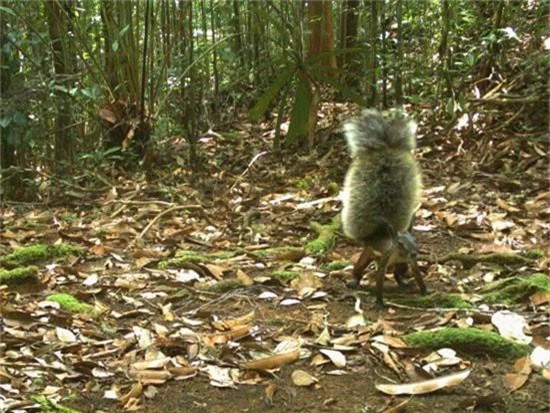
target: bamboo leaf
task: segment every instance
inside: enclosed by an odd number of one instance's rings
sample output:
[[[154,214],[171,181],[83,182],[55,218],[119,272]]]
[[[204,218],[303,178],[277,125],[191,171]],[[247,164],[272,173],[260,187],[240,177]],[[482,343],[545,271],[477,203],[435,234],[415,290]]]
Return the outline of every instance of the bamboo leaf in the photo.
[[[249,112],[249,118],[253,121],[257,121],[265,111],[281,89],[290,82],[295,72],[295,67],[290,67],[281,73],[277,79],[272,83]]]
[[[291,118],[287,138],[287,142],[292,144],[297,140],[295,138],[307,136],[310,107],[312,102],[312,95],[311,86],[308,80],[304,78],[301,78],[297,87],[296,96],[291,113]]]

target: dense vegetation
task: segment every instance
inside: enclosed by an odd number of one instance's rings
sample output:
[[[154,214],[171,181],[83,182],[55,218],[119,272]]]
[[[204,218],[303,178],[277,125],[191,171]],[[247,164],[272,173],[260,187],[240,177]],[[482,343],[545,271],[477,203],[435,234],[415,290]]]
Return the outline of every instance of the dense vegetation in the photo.
[[[320,139],[318,117],[325,104],[339,101],[382,107],[409,104],[414,112],[438,119],[448,132],[457,127],[470,131],[465,140],[481,140],[488,130],[521,130],[523,136],[538,140],[546,122],[544,37],[546,9],[543,1],[482,2],[462,1],[369,1],[349,0],[340,2],[230,1],[55,1],[37,2],[3,1],[0,22],[2,111],[0,122],[2,137],[1,163],[4,200],[37,200],[75,188],[104,184],[103,173],[114,160],[123,169],[146,171],[148,177],[156,176],[155,169],[176,163],[175,152],[188,170],[199,171],[205,162],[201,161],[200,138],[229,130],[249,119],[254,125],[263,120],[271,122],[274,131],[269,137],[275,149],[306,146],[312,151]],[[454,146],[471,144],[455,140]]]

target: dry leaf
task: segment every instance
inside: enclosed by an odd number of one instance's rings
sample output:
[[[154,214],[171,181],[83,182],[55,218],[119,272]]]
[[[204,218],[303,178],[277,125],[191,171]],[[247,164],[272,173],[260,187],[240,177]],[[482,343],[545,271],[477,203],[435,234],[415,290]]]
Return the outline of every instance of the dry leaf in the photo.
[[[126,405],[130,400],[131,399],[139,399],[141,395],[143,390],[143,386],[141,382],[137,382],[137,383],[133,385],[129,392],[119,398],[120,402],[122,405]]]
[[[291,376],[293,383],[297,386],[309,386],[319,381],[318,380],[318,379],[311,375],[307,372],[302,370],[294,370]]]
[[[138,370],[155,369],[164,368],[169,362],[170,364],[171,359],[167,357],[163,357],[165,358],[162,358],[151,360],[136,362],[131,365],[132,369]]]
[[[230,375],[230,368],[224,368],[212,365],[208,365],[201,368],[201,371],[206,372],[210,378],[210,384],[215,387],[229,387],[234,388],[236,387],[234,381]]]
[[[273,397],[278,387],[276,383],[272,382],[266,386],[266,387],[264,391],[266,396],[269,399],[267,400],[272,400]]]
[[[534,294],[529,298],[534,306],[537,306],[550,302],[550,292],[538,292]]]
[[[499,198],[497,198],[496,203],[499,207],[509,212],[519,212],[520,210],[520,209],[513,206],[511,206],[508,204],[503,200]]]
[[[525,384],[528,379],[531,372],[531,361],[529,357],[524,357],[517,360],[514,365],[512,373],[507,373],[503,380],[505,385],[510,391],[514,391],[520,388]]]
[[[344,355],[339,351],[332,350],[326,349],[320,349],[319,352],[327,356],[335,366],[340,368],[346,366],[346,359]]]
[[[130,369],[128,373],[130,377],[140,381],[141,383],[146,384],[161,384],[165,382],[170,379],[172,375],[169,371],[165,370],[138,370]]]
[[[238,280],[242,281],[243,285],[246,286],[252,286],[254,283],[253,279],[247,274],[243,271],[239,269],[236,272],[236,276]]]
[[[258,370],[271,370],[279,368],[283,365],[291,362],[297,360],[300,354],[300,349],[298,348],[290,352],[267,357],[242,363],[241,367],[245,369]]]
[[[405,412],[407,411],[406,406],[412,399],[412,397],[407,399],[395,406],[390,408],[388,408],[382,411],[382,413],[400,413]]]
[[[184,366],[180,367],[168,367],[168,371],[177,379],[183,379],[192,377],[196,375],[198,370],[196,367],[187,366]]]
[[[454,386],[460,384],[463,380],[467,378],[471,371],[472,370],[469,369],[453,374],[419,382],[404,384],[376,384],[375,387],[380,391],[386,394],[395,395],[409,394],[410,395],[424,394],[433,392],[443,388]]]
[[[56,327],[56,333],[57,337],[61,342],[66,343],[75,343],[77,340],[76,336],[72,331],[60,327]]]
[[[532,341],[532,337],[526,335],[525,333],[529,328],[527,323],[524,317],[511,311],[505,310],[498,311],[491,316],[491,323],[497,328],[499,333],[502,337],[510,339],[523,344],[528,344]]]
[[[210,264],[206,264],[202,266],[207,269],[209,274],[217,280],[219,281],[223,279],[224,273],[228,269],[217,265]]]

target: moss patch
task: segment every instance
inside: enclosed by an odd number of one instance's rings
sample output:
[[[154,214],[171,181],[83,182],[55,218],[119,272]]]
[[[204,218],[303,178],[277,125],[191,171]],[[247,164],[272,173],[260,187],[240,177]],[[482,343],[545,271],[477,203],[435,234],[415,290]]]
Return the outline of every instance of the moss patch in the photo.
[[[388,296],[388,300],[396,303],[413,307],[426,308],[472,308],[471,304],[463,299],[457,294],[448,294],[436,292],[426,296],[418,295],[410,295]]]
[[[292,280],[298,277],[299,273],[294,271],[286,270],[276,270],[272,272],[272,276],[278,278],[285,280]]]
[[[232,279],[222,280],[214,284],[208,285],[198,286],[197,289],[200,290],[222,294],[233,290],[245,287],[243,281],[239,279],[234,278]]]
[[[83,252],[81,248],[68,244],[49,245],[43,244],[36,244],[20,248],[5,256],[0,258],[0,265],[10,268],[17,266],[35,264],[55,258],[61,258],[70,255],[77,255]]]
[[[483,263],[494,264],[502,266],[513,265],[526,265],[534,263],[534,259],[514,253],[501,253],[479,254],[474,253],[470,254],[465,254],[457,253],[448,255],[439,260],[443,263],[450,261],[458,261],[462,263],[465,269],[469,269],[478,263]]]
[[[95,307],[89,304],[82,302],[73,296],[69,294],[63,293],[56,293],[58,294],[53,294],[47,297],[47,301],[52,301],[60,304],[60,307],[64,310],[69,311],[75,313],[84,313],[97,314]]]
[[[50,399],[43,395],[32,395],[31,399],[40,406],[41,412],[48,413],[79,413],[81,411],[66,407],[51,399]]]
[[[539,249],[534,249],[530,250],[527,250],[522,254],[526,257],[532,259],[539,259],[544,257],[545,255],[544,251]]]
[[[482,330],[474,328],[467,328],[463,329],[455,328],[444,328],[439,330],[417,332],[403,336],[404,341],[410,345],[431,350],[435,350],[444,347],[448,347],[464,353],[472,355],[485,354],[502,359],[514,359],[530,354],[531,348],[527,345],[517,344],[505,339],[495,332]]]
[[[249,253],[249,254],[258,259],[264,260],[287,261],[297,262],[298,261],[305,256],[305,252],[303,248],[291,247],[275,247],[261,250],[257,250]]]
[[[309,242],[306,246],[306,252],[309,254],[320,254],[330,250],[334,244],[335,237],[337,232],[341,225],[341,219],[339,215],[335,216],[330,223],[326,225],[322,225],[315,222],[311,222],[311,226],[314,231],[318,234],[317,238]]]
[[[338,260],[340,261],[335,261],[325,264],[321,266],[321,270],[327,272],[341,270],[352,264],[351,261],[347,260]]]
[[[14,285],[19,284],[26,282],[38,282],[38,267],[34,266],[27,266],[25,267],[15,268],[11,270],[0,270],[0,284]]]
[[[513,304],[522,302],[532,295],[538,292],[550,292],[550,277],[542,273],[536,273],[526,278],[515,277],[499,280],[486,286],[482,289],[484,301],[490,304],[496,303],[503,304]]]
[[[159,261],[158,268],[162,269],[169,268],[180,268],[187,263],[208,263],[217,260],[221,260],[230,258],[244,252],[240,250],[218,251],[219,252],[206,253],[188,250],[181,250],[176,253],[176,257],[168,260]]]

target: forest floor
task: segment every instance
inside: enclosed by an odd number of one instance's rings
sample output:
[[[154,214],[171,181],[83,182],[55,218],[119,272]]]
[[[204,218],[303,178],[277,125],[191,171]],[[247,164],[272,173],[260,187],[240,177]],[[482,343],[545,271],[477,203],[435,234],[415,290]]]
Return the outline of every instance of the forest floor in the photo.
[[[420,252],[419,264],[429,291],[442,293],[421,301],[415,287],[401,293],[389,275],[384,287],[385,309],[377,313],[370,284],[358,291],[349,291],[344,283],[351,278],[350,266],[360,250],[335,230],[326,251],[313,253],[306,246],[319,235],[312,228],[312,221],[328,225],[341,209],[338,195],[348,162],[344,143],[336,128],[346,110],[339,108],[332,119],[323,119],[320,145],[310,154],[271,152],[272,129],[255,129],[244,122],[238,132],[208,135],[200,141],[201,167],[192,177],[180,162],[186,147],[177,139],[166,143],[166,160],[147,178],[122,178],[118,173],[100,180],[111,184],[101,191],[74,190],[61,202],[4,206],[0,244],[3,267],[11,267],[16,256],[8,254],[24,246],[69,244],[78,248],[67,255],[53,253],[21,261],[37,267],[34,280],[0,286],[2,325],[0,345],[0,411],[42,411],[249,412],[541,412],[550,409],[550,374],[536,363],[548,363],[550,294],[547,269],[548,197],[546,147],[529,138],[495,133],[459,138],[462,132],[420,125],[418,158],[424,172],[424,197],[414,228]],[[528,357],[493,352],[497,345],[452,339],[445,345],[457,353],[407,344],[408,333],[435,329],[472,330],[468,326],[530,344]],[[520,291],[504,288],[541,273],[547,278],[530,290],[530,284],[520,284]],[[74,308],[51,294],[66,293],[93,307]],[[510,292],[494,300],[495,286],[497,290]],[[497,315],[510,327],[506,332]],[[401,383],[420,383],[406,388]],[[441,300],[447,295],[457,301]]]

